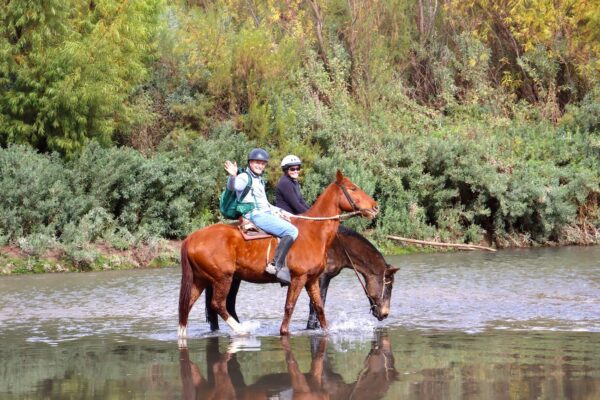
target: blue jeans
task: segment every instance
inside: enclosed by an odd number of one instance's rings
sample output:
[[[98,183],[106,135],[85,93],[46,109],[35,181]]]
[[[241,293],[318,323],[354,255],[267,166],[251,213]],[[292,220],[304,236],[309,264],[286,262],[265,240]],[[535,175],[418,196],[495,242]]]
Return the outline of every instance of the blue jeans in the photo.
[[[298,229],[289,222],[271,214],[270,212],[264,212],[251,215],[249,219],[258,227],[268,233],[278,237],[292,236],[295,241],[298,235]]]

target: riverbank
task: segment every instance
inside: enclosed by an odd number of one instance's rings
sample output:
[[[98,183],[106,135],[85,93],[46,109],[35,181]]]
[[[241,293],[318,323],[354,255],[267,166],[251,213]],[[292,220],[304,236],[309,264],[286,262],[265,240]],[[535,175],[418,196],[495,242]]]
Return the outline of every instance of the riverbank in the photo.
[[[122,250],[111,247],[104,244],[90,244],[78,253],[67,253],[61,249],[48,250],[39,255],[29,254],[16,246],[4,246],[0,248],[0,275],[39,273],[78,272],[137,269],[142,268],[157,268],[179,264],[179,258],[180,240],[161,240],[151,244],[146,244]]]
[[[9,245],[0,247],[0,275],[72,272],[81,272],[151,268],[156,268],[179,265],[179,253],[182,240],[170,240],[160,239],[149,243],[125,249],[118,249],[103,243],[97,243],[89,244],[78,252],[67,252],[61,248],[55,248],[47,250],[41,254],[31,254],[17,246]],[[542,245],[533,242],[524,235],[515,235],[497,240],[494,244],[484,240],[475,244],[496,249],[576,246],[591,246],[600,244],[600,229],[588,225],[588,230],[568,231],[559,241],[546,243]],[[419,253],[443,253],[461,251],[453,248],[424,245],[400,244],[388,240],[380,243],[369,235],[365,235],[387,256],[398,256]]]

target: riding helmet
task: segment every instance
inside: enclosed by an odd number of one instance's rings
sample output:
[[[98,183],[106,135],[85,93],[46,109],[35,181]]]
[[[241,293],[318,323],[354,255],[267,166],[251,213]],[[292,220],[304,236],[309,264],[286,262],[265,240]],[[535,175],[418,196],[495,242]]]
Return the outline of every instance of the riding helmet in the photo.
[[[298,166],[302,165],[302,162],[300,158],[294,155],[289,155],[285,156],[282,161],[281,164],[282,169],[285,171],[290,167],[294,166]]]
[[[248,156],[248,161],[254,160],[258,160],[268,162],[269,160],[269,156],[266,150],[265,150],[261,148],[255,148],[250,151],[250,152]]]

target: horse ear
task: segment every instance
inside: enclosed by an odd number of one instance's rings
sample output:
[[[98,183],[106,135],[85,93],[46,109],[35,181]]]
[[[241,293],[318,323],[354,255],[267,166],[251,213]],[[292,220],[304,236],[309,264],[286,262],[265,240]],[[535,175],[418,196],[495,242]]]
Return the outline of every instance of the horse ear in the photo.
[[[400,270],[400,268],[388,268],[388,272],[387,272],[389,275],[393,275],[394,274]]]
[[[337,170],[336,175],[336,181],[337,183],[341,183],[344,177],[341,171],[339,170]]]

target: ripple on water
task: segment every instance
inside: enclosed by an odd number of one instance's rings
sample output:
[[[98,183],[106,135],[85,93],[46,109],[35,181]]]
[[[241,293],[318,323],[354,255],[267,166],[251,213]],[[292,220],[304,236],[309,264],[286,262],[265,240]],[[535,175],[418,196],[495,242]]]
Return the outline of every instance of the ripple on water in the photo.
[[[380,322],[370,315],[368,302],[353,272],[347,269],[331,282],[325,308],[331,337],[361,337],[382,326],[388,326],[427,330],[456,330],[466,332],[480,332],[486,329],[528,331],[550,330],[600,332],[600,247],[589,249],[545,249],[522,251],[502,251],[494,254],[462,253],[390,257],[389,262],[401,268],[396,275],[389,318]],[[23,326],[30,332],[29,339],[51,343],[92,335],[115,334],[171,340],[176,337],[180,274],[178,269],[162,269],[34,276],[0,277],[0,332]],[[242,283],[237,302],[238,314],[253,336],[278,336],[287,291],[276,285],[256,285]],[[188,330],[191,336],[202,337],[213,335],[204,319],[204,300],[202,296],[192,311]],[[292,334],[302,336],[305,332],[309,298],[304,292],[299,298],[290,327]],[[220,320],[223,335],[230,331],[225,323]]]

